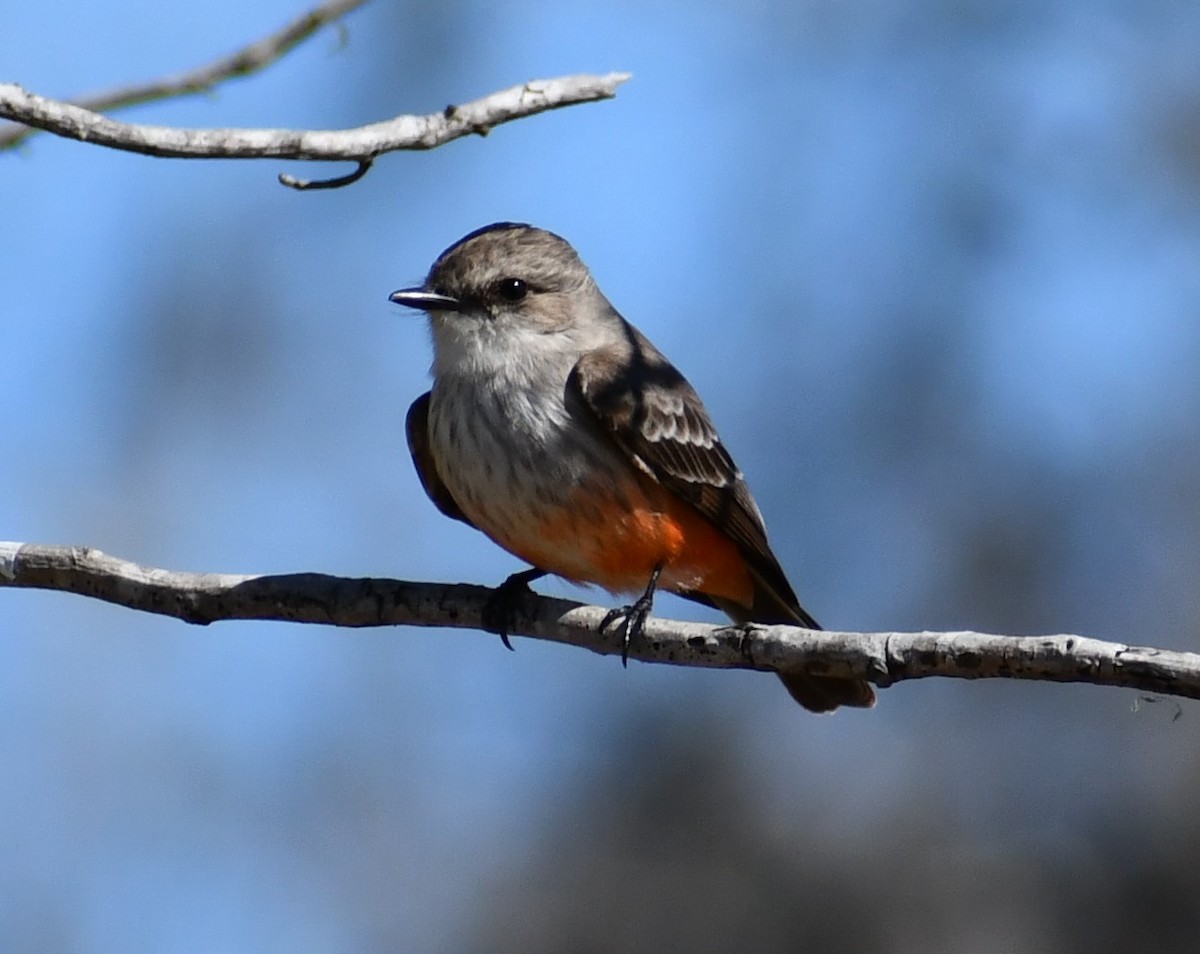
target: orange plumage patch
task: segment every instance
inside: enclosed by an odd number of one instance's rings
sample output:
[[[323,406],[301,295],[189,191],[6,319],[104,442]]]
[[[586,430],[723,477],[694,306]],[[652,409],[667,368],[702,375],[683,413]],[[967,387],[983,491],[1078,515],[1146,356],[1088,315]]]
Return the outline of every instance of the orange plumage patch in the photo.
[[[665,565],[659,586],[667,590],[687,590],[749,606],[753,604],[753,582],[744,558],[732,541],[692,507],[647,480],[647,485],[623,488],[625,493],[600,495],[592,491],[578,493],[572,506],[542,517],[527,538],[496,541],[531,564],[577,582],[596,584],[615,593],[636,593],[644,589],[656,565]]]

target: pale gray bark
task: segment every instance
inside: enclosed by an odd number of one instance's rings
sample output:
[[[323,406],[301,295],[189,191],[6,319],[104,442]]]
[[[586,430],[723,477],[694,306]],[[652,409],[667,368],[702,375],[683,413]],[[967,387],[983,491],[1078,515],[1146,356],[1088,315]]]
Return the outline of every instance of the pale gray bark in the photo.
[[[364,4],[367,0],[328,0],[269,35],[235,52],[196,69],[143,83],[131,84],[73,99],[69,104],[93,112],[104,112],[168,98],[206,92],[227,79],[248,75],[266,67],[325,26]],[[13,147],[35,132],[35,128],[16,124],[0,128],[0,151]]]
[[[144,83],[127,86],[68,102],[40,96],[14,83],[0,83],[0,117],[14,122],[0,129],[0,151],[13,147],[39,129],[76,140],[157,157],[244,159],[262,158],[356,162],[354,172],[325,180],[305,180],[281,173],[280,183],[298,189],[328,188],[348,185],[364,176],[379,155],[398,150],[428,150],[471,134],[485,135],[497,125],[556,108],[612,98],[618,86],[630,77],[626,72],[597,76],[584,74],[527,82],[429,115],[403,115],[352,129],[329,130],[186,128],[122,123],[100,113],[145,102],[209,90],[229,78],[246,75],[268,66],[325,25],[362,5],[366,0],[329,0],[264,38],[198,69]]]
[[[301,188],[348,184],[363,176],[378,155],[399,150],[428,150],[471,134],[484,135],[496,125],[564,106],[612,98],[618,86],[630,77],[624,73],[611,73],[604,76],[580,75],[532,81],[427,115],[402,115],[361,127],[339,130],[241,129],[191,129],[122,123],[78,106],[42,97],[11,83],[0,83],[0,115],[65,137],[147,155],[165,157],[242,159],[257,158],[312,160],[346,160],[358,162],[356,173],[315,183],[280,175],[283,184]]]
[[[1159,650],[1068,635],[1016,637],[969,632],[867,633],[812,631],[790,626],[719,626],[651,618],[643,640],[635,641],[628,656],[641,661],[695,666],[768,670],[803,668],[831,675],[865,678],[882,687],[903,680],[935,676],[973,679],[999,677],[1115,686],[1194,699],[1200,698],[1200,654]],[[196,624],[235,619],[277,620],[351,627],[398,625],[482,629],[482,613],[493,590],[474,585],[421,583],[372,578],[351,579],[313,573],[264,576],[175,572],[144,567],[85,547],[0,543],[0,587],[23,587],[70,592]],[[621,641],[614,632],[598,632],[605,608],[531,595],[520,606],[510,634],[569,644],[603,654],[621,654]]]

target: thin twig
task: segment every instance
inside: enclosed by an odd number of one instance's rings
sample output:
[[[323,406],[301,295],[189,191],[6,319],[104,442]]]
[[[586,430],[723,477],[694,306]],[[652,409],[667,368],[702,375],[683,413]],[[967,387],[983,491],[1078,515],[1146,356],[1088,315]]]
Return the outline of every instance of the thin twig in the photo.
[[[280,173],[278,179],[281,184],[300,191],[338,188],[352,184],[362,178],[371,169],[374,159],[364,159],[358,161],[358,166],[351,172],[344,175],[326,179],[301,179],[286,173]]]
[[[907,679],[940,676],[972,679],[997,677],[1116,686],[1200,700],[1200,654],[1136,647],[1070,635],[1014,637],[965,632],[877,633],[821,632],[786,626],[740,627],[651,619],[642,638],[631,647],[629,657],[642,661],[706,667],[769,670],[805,669],[817,673],[868,679],[882,687]],[[182,573],[144,567],[83,547],[0,543],[0,587],[26,587],[70,592],[199,624],[232,619],[278,620],[355,627],[401,625],[482,629],[484,610],[493,591],[483,587],[364,578],[352,579],[312,573],[268,576]],[[510,633],[568,644],[608,655],[623,652],[619,635],[599,632],[605,609],[531,594],[520,603]]]
[[[277,31],[233,53],[191,71],[143,83],[128,85],[72,99],[70,104],[92,112],[105,112],[163,99],[206,92],[227,79],[252,74],[271,64],[322,28],[364,4],[367,0],[329,0],[292,21]],[[11,124],[0,128],[0,151],[14,147],[38,130],[29,126]]]
[[[48,130],[65,137],[151,156],[193,158],[260,158],[349,161],[367,165],[379,155],[396,150],[428,150],[471,134],[483,135],[496,125],[561,107],[612,98],[618,86],[630,78],[628,73],[611,73],[604,76],[580,75],[529,82],[425,116],[405,115],[353,129],[335,130],[240,129],[190,129],[122,123],[79,107],[33,94],[14,84],[0,84],[0,115]],[[352,173],[343,180],[355,181],[359,176]]]

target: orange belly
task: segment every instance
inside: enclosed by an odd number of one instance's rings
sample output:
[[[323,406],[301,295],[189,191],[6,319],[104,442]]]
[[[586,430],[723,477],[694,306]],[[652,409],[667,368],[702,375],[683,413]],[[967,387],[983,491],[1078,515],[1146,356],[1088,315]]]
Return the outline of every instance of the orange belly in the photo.
[[[664,566],[659,586],[670,591],[691,591],[749,606],[753,604],[754,586],[746,563],[736,545],[694,509],[651,480],[639,478],[637,485],[626,486],[621,493],[602,493],[593,488],[577,488],[569,505],[541,513],[530,534],[498,542],[531,564],[576,582],[597,584],[615,593],[642,592],[656,566]]]

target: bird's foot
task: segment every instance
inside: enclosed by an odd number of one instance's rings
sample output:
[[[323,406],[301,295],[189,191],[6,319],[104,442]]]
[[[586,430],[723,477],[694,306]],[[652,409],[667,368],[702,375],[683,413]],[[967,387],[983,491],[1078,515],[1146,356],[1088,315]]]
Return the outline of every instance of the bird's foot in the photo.
[[[631,604],[610,610],[601,621],[599,630],[602,634],[614,623],[619,621],[618,631],[622,639],[622,665],[626,667],[630,647],[633,641],[643,636],[646,622],[651,612],[656,585],[663,568],[659,565],[654,571],[645,592]]]
[[[515,651],[507,635],[515,622],[521,601],[528,595],[533,595],[529,583],[546,575],[546,571],[534,568],[511,575],[494,591],[483,608],[482,615],[482,623],[485,630],[498,634],[506,648]]]

